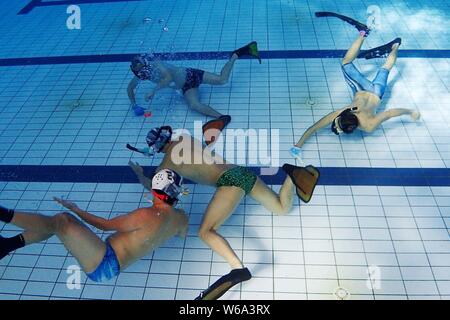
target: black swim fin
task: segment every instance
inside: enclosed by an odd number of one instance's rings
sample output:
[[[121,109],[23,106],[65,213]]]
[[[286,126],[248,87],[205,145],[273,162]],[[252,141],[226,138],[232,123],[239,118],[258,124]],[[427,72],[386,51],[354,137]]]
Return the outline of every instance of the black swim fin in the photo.
[[[235,285],[241,282],[251,280],[252,276],[248,268],[243,268],[241,269],[235,269],[226,275],[223,276],[214,283],[208,288],[199,295],[195,300],[216,300],[219,298]]]
[[[296,187],[296,191],[299,198],[306,203],[308,203],[312,197],[315,188],[318,182],[319,176],[320,178],[320,173],[318,169],[311,165],[304,167],[300,167],[288,164],[284,164],[282,168],[291,178]]]
[[[369,36],[370,30],[365,24],[364,24],[356,20],[346,16],[331,12],[315,12],[315,16],[318,17],[335,17],[340,19],[352,25],[359,31],[364,31],[365,33],[365,37]]]
[[[396,43],[401,44],[401,38],[397,38],[392,41],[386,44],[372,49],[366,50],[364,50],[359,53],[358,58],[372,59],[382,57],[386,57],[392,50],[392,46]]]
[[[6,238],[0,236],[0,260],[1,260],[5,257],[11,252],[6,249],[5,241],[6,243]]]
[[[236,54],[239,56],[237,57],[248,56],[252,56],[258,59],[260,64],[261,64],[261,60],[258,49],[256,41],[252,41],[252,42],[243,47],[240,48],[232,52],[232,54]]]
[[[203,135],[207,146],[216,141],[220,134],[224,129],[231,121],[231,117],[229,115],[225,115],[218,118],[219,119],[214,119],[209,121],[202,126]]]

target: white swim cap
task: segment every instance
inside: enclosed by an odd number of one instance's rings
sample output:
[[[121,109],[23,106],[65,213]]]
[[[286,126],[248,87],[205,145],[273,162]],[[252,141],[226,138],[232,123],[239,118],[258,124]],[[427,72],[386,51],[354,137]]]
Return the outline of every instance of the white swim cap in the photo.
[[[152,180],[152,191],[154,196],[163,201],[171,205],[175,205],[178,200],[178,198],[183,192],[182,186],[183,178],[178,174],[174,171],[169,169],[163,169],[156,173]]]

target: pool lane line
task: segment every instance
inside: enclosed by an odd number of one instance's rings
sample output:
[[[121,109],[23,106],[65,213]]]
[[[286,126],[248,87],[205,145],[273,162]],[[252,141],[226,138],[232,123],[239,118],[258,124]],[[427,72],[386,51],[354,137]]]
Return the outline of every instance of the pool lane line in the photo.
[[[137,1],[144,1],[142,0],[74,0],[54,1],[33,0],[29,3],[16,14],[21,15],[22,15],[30,13],[33,9],[39,7],[43,7],[63,5],[72,5],[87,4],[110,3],[115,3]]]
[[[96,63],[130,62],[133,57],[139,53],[129,53],[125,54],[108,54],[86,55],[62,56],[35,57],[15,58],[6,58],[0,59],[0,66],[16,66],[39,65],[73,64]],[[345,54],[346,50],[276,50],[272,51],[260,51],[261,59],[290,59],[329,58],[342,58]],[[225,51],[223,52],[182,52],[167,54],[169,53],[156,53],[154,58],[164,61],[197,60],[226,60],[230,58],[232,51]],[[401,50],[399,53],[399,58],[450,58],[450,50]],[[242,57],[245,59],[251,59],[251,57]]]
[[[347,168],[341,167],[319,167],[321,175],[319,185],[355,186],[359,185],[370,186],[450,186],[450,169],[444,168],[376,168],[354,167]],[[0,165],[0,181],[8,182],[12,181],[21,182],[42,182],[87,183],[138,183],[137,178],[129,166],[86,166],[64,165]],[[261,177],[267,184],[280,185],[284,182],[286,175],[280,168],[275,175]],[[144,167],[145,173],[149,176],[155,171],[156,167]],[[260,174],[261,168],[257,167],[250,167],[256,174]]]

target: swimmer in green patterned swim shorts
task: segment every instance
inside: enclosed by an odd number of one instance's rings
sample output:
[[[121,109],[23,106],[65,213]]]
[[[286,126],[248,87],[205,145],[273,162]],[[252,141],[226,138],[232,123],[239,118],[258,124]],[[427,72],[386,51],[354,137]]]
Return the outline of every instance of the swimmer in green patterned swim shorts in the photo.
[[[251,274],[231,247],[227,240],[218,233],[218,229],[228,218],[240,203],[243,198],[248,195],[262,205],[268,210],[276,214],[283,215],[290,211],[292,206],[295,187],[303,184],[302,177],[294,177],[294,182],[288,174],[278,194],[273,191],[253,172],[249,169],[229,163],[217,155],[205,151],[205,147],[202,142],[186,134],[180,135],[177,140],[172,139],[171,127],[153,128],[147,135],[147,144],[155,153],[163,153],[164,157],[157,170],[166,169],[173,170],[185,178],[198,184],[210,186],[217,188],[215,193],[206,210],[198,233],[200,238],[215,252],[224,258],[229,264],[232,270],[231,276],[233,285],[251,278]],[[136,163],[130,161],[130,165],[138,177],[140,181],[147,189],[151,188],[150,179],[144,176],[143,169]],[[183,157],[184,161],[180,163],[179,158],[181,152],[188,157]],[[203,159],[200,165],[196,159]],[[290,166],[295,169],[299,167]],[[313,181],[314,186],[317,181]],[[230,288],[227,287],[223,292]]]
[[[251,192],[257,180],[257,176],[252,172],[246,168],[238,166],[228,170],[223,173],[220,177],[216,184],[217,188],[234,186],[242,189],[245,193],[246,196]]]

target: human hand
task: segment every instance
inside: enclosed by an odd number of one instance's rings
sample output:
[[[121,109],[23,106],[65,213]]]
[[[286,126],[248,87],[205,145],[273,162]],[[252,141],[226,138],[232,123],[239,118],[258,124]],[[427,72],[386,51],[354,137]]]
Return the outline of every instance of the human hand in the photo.
[[[292,157],[297,158],[301,158],[301,154],[302,150],[300,147],[294,146],[290,148],[290,153]]]
[[[417,121],[419,118],[420,120],[421,115],[420,112],[416,111],[415,111],[411,113],[411,116],[412,120]]]
[[[80,209],[75,203],[68,200],[60,199],[62,198],[53,197],[53,200],[60,204],[67,209],[71,211],[75,212]]]
[[[290,152],[291,156],[298,160],[299,164],[302,166],[304,166],[304,162],[302,156],[302,149],[300,147],[294,146],[292,148],[291,146]]]
[[[134,104],[132,107],[133,110],[136,116],[140,116],[144,115],[145,111],[146,110],[137,104]]]

